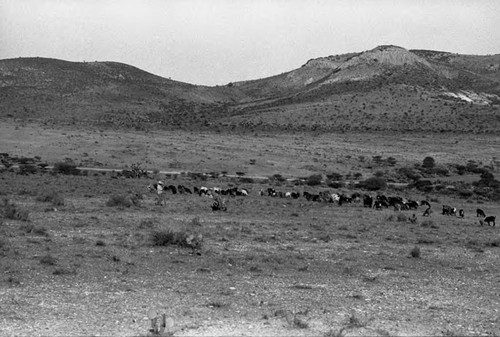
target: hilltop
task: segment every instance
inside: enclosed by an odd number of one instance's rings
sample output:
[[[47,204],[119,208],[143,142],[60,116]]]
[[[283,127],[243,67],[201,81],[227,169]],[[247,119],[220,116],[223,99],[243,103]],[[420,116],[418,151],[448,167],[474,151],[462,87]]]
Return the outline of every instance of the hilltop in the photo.
[[[194,85],[163,78],[128,65],[112,62],[79,63],[40,58],[25,58],[0,60],[0,117],[35,120],[43,123],[89,125],[105,127],[183,129],[239,130],[244,131],[269,130],[289,132],[304,131],[356,131],[491,132],[497,133],[500,125],[500,55],[478,56],[426,50],[408,50],[398,46],[386,45],[366,51],[310,59],[300,68],[268,78],[230,83],[224,86],[211,87]]]

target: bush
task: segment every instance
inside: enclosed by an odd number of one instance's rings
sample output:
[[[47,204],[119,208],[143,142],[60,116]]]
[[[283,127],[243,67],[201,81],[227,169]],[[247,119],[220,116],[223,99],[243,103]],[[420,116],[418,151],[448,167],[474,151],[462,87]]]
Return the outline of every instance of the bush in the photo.
[[[433,189],[433,183],[429,180],[420,180],[415,182],[408,187],[413,188],[415,188],[420,191],[425,192],[431,192]]]
[[[425,169],[431,169],[435,167],[435,161],[433,157],[427,156],[429,157],[425,157],[423,161],[422,166]]]
[[[40,261],[41,264],[50,265],[55,265],[57,261],[54,257],[49,254],[50,255],[46,255],[41,258]]]
[[[58,192],[54,191],[48,191],[37,196],[35,200],[42,202],[50,202],[55,206],[63,206],[64,204],[64,198]]]
[[[420,258],[421,254],[420,248],[417,246],[416,246],[410,251],[411,257],[416,258]]]
[[[306,184],[310,186],[316,186],[321,184],[322,182],[322,175],[320,174],[313,174],[307,178]]]
[[[25,209],[23,209],[19,207],[15,204],[10,202],[8,199],[4,199],[3,212],[3,214],[5,218],[13,220],[28,221],[29,215],[29,211]]]
[[[360,187],[371,191],[375,191],[377,190],[384,189],[387,187],[387,183],[385,179],[380,177],[371,177],[359,183]]]
[[[181,228],[175,229],[170,227],[153,231],[151,235],[153,246],[163,246],[176,245],[182,247],[196,249],[201,249],[203,241],[203,237],[201,233],[192,233],[185,228]]]
[[[55,164],[54,165],[53,172],[55,173],[67,175],[80,175],[80,170],[78,169],[77,168],[75,164],[67,162],[60,162]]]
[[[113,207],[131,207],[132,205],[139,206],[140,206],[140,200],[139,196],[135,195],[112,195],[108,200],[106,203],[106,206]]]
[[[36,174],[38,171],[38,167],[32,164],[21,164],[23,165],[19,165],[19,169],[18,174],[23,175]]]
[[[334,181],[338,181],[342,180],[343,176],[344,175],[334,172],[330,173],[325,176],[330,180]]]

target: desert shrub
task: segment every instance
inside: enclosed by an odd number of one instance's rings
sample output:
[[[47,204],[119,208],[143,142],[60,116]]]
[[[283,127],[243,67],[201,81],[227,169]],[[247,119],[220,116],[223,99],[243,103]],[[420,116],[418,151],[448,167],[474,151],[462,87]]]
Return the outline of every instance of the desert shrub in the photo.
[[[429,180],[419,180],[415,182],[412,184],[408,186],[411,188],[415,188],[420,191],[425,192],[431,192],[433,189],[433,183]]]
[[[414,181],[419,180],[421,177],[421,175],[416,172],[413,168],[409,167],[402,167],[397,170],[397,172],[398,174],[403,177]]]
[[[55,265],[57,262],[56,258],[53,257],[53,256],[49,254],[42,257],[41,256],[40,262],[41,264],[48,265]]]
[[[8,199],[4,199],[3,210],[3,215],[5,218],[13,220],[28,221],[29,217],[29,211],[20,207],[15,204],[10,202]]]
[[[387,187],[387,183],[385,179],[380,177],[371,177],[359,183],[360,188],[366,189],[372,191],[381,190],[379,189],[384,189]]]
[[[425,169],[431,169],[435,167],[435,159],[432,157],[428,156],[426,157],[425,157],[423,161],[422,166]]]
[[[96,242],[96,246],[104,246],[107,244],[102,240],[97,240]]]
[[[330,180],[334,181],[338,181],[342,180],[343,176],[344,175],[334,172],[332,172],[326,175],[326,177]]]
[[[397,164],[397,160],[393,157],[390,157],[386,158],[386,161],[389,166],[395,166]]]
[[[53,273],[53,275],[74,275],[76,274],[76,270],[65,268],[56,268]]]
[[[203,237],[201,233],[192,233],[185,228],[177,228],[170,227],[156,230],[151,233],[152,243],[155,246],[164,246],[175,245],[177,246],[195,249],[199,249],[202,247]]]
[[[322,175],[320,174],[314,174],[307,177],[306,184],[310,186],[316,186],[321,184],[322,182]]]
[[[48,191],[38,195],[36,198],[37,201],[44,202],[50,202],[55,206],[63,206],[64,204],[64,197],[57,192],[55,191]]]
[[[131,207],[132,203],[130,199],[125,195],[113,195],[106,201],[106,206],[113,207]]]
[[[275,174],[269,178],[271,179],[269,180],[279,181],[277,182],[282,182],[286,181],[286,177],[285,179],[281,174]]]
[[[402,213],[398,213],[397,217],[396,218],[398,222],[406,222],[408,218],[407,217],[406,215]]]
[[[23,165],[19,165],[19,167],[18,174],[23,175],[35,174],[38,172],[38,168],[36,165],[30,164],[21,164]]]
[[[75,164],[68,162],[57,162],[59,163],[55,163],[53,168],[53,172],[57,174],[72,175],[80,175],[80,171]]]
[[[433,221],[431,220],[426,220],[421,223],[421,224],[422,227],[426,227],[437,228]]]
[[[415,246],[410,252],[411,257],[416,258],[420,258],[421,254],[420,248],[417,246]]]
[[[136,206],[140,206],[140,197],[137,195],[130,195],[117,194],[110,196],[106,203],[106,206],[113,207],[131,207],[132,205]]]
[[[345,187],[345,183],[340,181],[329,181],[327,184],[329,187],[334,188],[336,189]]]
[[[31,232],[34,234],[44,236],[49,236],[47,228],[43,227],[35,226],[32,230]]]
[[[446,168],[442,166],[437,166],[427,171],[430,173],[439,176],[449,176],[449,170]]]

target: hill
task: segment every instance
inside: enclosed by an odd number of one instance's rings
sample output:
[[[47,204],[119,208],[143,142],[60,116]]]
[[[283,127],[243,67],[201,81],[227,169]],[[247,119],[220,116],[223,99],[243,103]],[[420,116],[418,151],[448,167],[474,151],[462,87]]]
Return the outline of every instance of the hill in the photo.
[[[8,117],[39,120],[45,123],[68,123],[118,127],[188,129],[238,130],[243,131],[269,130],[290,132],[303,131],[357,131],[500,132],[500,55],[478,56],[423,50],[409,50],[388,44],[367,51],[311,59],[300,68],[268,78],[239,82],[213,87],[199,86],[165,79],[124,64],[108,62],[79,63],[39,58],[0,60],[0,117]]]

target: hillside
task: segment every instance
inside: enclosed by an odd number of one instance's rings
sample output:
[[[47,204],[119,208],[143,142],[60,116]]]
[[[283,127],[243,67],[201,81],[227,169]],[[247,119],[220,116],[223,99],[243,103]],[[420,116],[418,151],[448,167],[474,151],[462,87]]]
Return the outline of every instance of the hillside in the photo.
[[[366,51],[311,59],[298,69],[264,79],[231,83],[225,86],[208,87],[188,84],[159,77],[128,65],[110,62],[77,63],[51,59],[31,58],[0,60],[0,117],[37,120],[46,123],[87,124],[112,127],[236,130],[244,131],[269,130],[290,132],[301,131],[358,131],[493,132],[500,132],[500,55],[479,56],[422,50],[411,50],[389,45]]]

